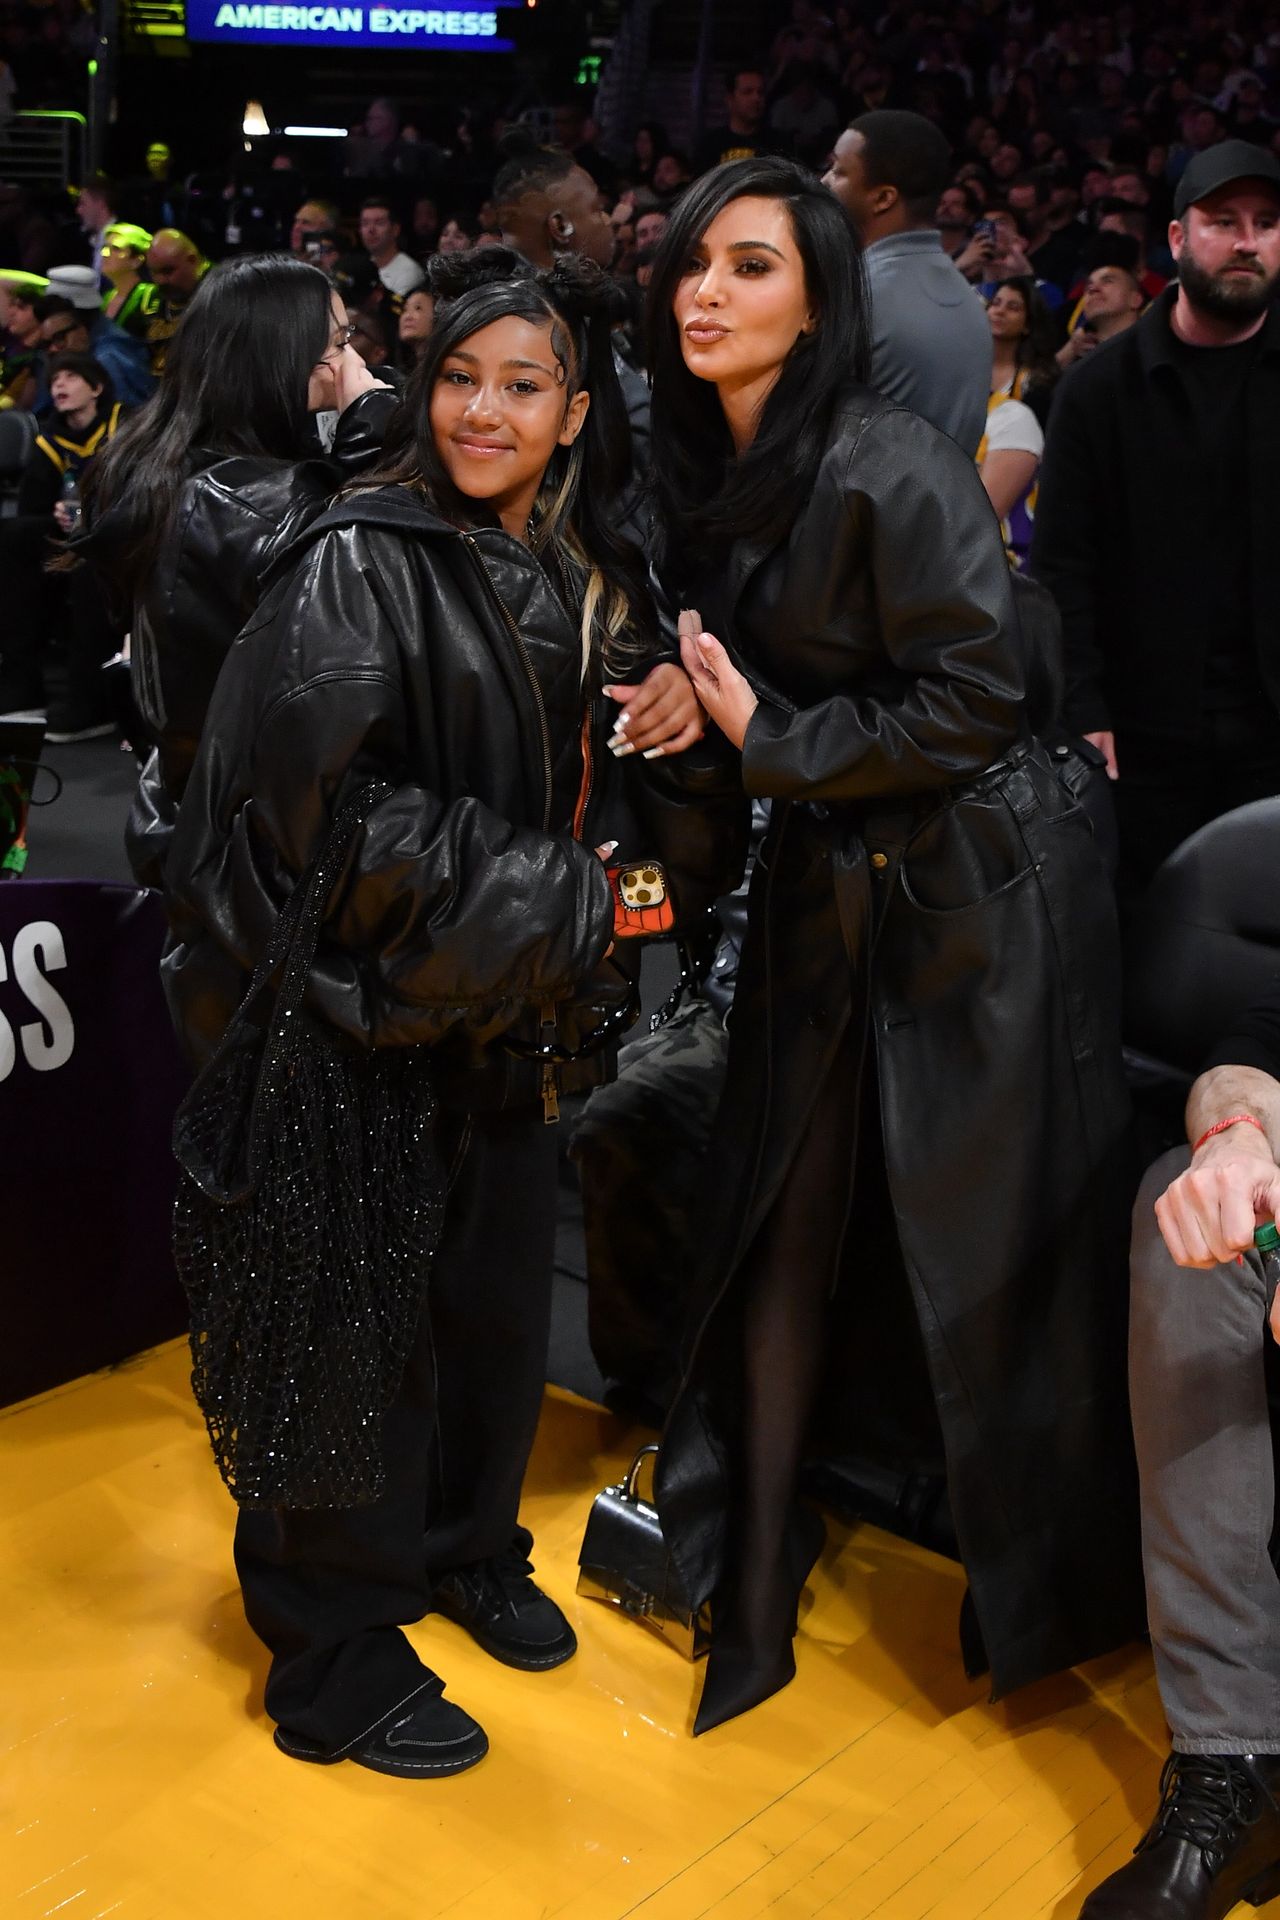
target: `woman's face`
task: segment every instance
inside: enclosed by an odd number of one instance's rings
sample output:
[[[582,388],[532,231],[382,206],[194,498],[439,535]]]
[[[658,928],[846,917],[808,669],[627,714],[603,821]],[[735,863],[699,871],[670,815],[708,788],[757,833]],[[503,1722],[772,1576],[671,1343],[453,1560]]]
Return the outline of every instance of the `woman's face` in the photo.
[[[568,398],[566,372],[553,350],[550,326],[507,315],[472,334],[444,359],[430,393],[429,418],[436,449],[455,487],[463,496],[492,506],[509,530],[519,534],[527,522],[548,464],[559,446],[571,445],[581,429],[590,402],[585,391]]]
[[[343,354],[352,351],[348,336],[348,316],[342,299],[334,292],[330,304],[331,330],[329,344],[320,361],[312,368],[309,381],[307,404],[309,413],[336,409],[337,403],[334,381],[335,370]]]
[[[655,158],[653,136],[647,128],[640,128],[636,134],[634,146],[635,158],[640,167],[647,169],[652,167]]]
[[[441,231],[436,250],[441,254],[453,254],[468,250],[472,245],[472,239],[461,227],[456,219],[449,219]]]
[[[812,332],[818,321],[806,286],[804,269],[785,202],[770,198],[745,195],[733,201],[716,216],[692,250],[675,290],[673,312],[685,364],[693,374],[730,390],[762,383],[779,373],[801,334]]]
[[[145,258],[135,249],[118,240],[106,238],[101,251],[101,270],[105,277],[114,284],[121,279],[139,275]]]
[[[1028,321],[1026,305],[1021,294],[1012,287],[999,287],[993,295],[988,307],[988,314],[993,340],[1006,342],[1017,341],[1026,333]]]
[[[401,342],[415,342],[425,340],[431,332],[434,314],[434,300],[431,294],[418,289],[407,296],[399,319],[398,336]]]

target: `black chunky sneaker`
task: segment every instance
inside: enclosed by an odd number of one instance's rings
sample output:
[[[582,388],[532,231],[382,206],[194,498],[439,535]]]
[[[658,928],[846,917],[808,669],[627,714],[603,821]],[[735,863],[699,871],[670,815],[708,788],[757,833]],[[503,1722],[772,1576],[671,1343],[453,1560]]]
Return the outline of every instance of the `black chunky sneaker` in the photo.
[[[1221,1920],[1242,1900],[1258,1908],[1280,1895],[1280,1812],[1275,1795],[1280,1784],[1280,1756],[1186,1755],[1174,1751],[1161,1775],[1161,1804],[1153,1822],[1130,1861],[1099,1886],[1085,1901],[1079,1920]]]
[[[468,1770],[485,1757],[489,1743],[483,1728],[462,1708],[442,1698],[444,1682],[433,1674],[425,1686],[378,1726],[338,1752],[326,1752],[320,1744],[277,1726],[274,1736],[276,1746],[289,1756],[315,1764],[331,1765],[347,1759],[379,1773],[414,1779],[442,1778]]]
[[[575,1634],[559,1607],[532,1582],[532,1565],[516,1545],[496,1556],[435,1577],[433,1609],[466,1629],[484,1650],[505,1664],[528,1672],[556,1668],[572,1657],[578,1647]]]

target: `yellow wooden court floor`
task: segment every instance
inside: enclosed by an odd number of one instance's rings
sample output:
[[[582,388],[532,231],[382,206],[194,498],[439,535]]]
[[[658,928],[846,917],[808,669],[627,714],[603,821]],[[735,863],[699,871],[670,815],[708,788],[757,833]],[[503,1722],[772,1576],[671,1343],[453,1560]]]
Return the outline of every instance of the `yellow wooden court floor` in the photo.
[[[591,1495],[625,1466],[638,1436],[601,1408],[550,1391],[525,1498],[541,1578],[577,1625],[579,1657],[551,1675],[519,1675],[495,1665],[451,1624],[430,1617],[410,1632],[425,1658],[488,1729],[492,1752],[471,1774],[428,1784],[388,1779],[348,1764],[324,1770],[291,1762],[274,1750],[260,1703],[265,1658],[241,1617],[230,1554],[232,1508],[218,1481],[188,1388],[186,1343],[175,1343],[0,1414],[3,1497],[3,1765],[0,1774],[0,1913],[4,1920],[105,1920],[459,1920],[809,1920],[1075,1920],[1084,1891],[1125,1858],[1151,1813],[1166,1739],[1148,1654],[1136,1649],[991,1706],[961,1671],[954,1630],[963,1587],[957,1567],[868,1528],[834,1530],[802,1614],[797,1682],[764,1708],[695,1742],[689,1735],[695,1676],[679,1656],[635,1624],[575,1595],[576,1555]]]

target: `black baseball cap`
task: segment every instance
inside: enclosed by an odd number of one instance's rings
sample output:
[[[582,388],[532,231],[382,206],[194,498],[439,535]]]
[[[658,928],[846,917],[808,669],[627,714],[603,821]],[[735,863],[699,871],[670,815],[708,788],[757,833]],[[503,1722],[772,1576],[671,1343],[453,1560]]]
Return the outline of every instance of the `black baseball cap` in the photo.
[[[1280,196],[1280,161],[1269,151],[1242,140],[1226,140],[1209,148],[1192,159],[1181,175],[1174,196],[1174,216],[1180,221],[1188,208],[1224,187],[1239,180],[1254,179],[1270,182]]]

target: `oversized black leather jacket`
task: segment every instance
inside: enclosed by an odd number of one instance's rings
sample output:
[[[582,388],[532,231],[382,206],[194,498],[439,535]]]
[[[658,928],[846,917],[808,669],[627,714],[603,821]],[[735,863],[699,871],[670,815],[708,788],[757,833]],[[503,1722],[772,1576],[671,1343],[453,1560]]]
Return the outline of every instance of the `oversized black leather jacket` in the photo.
[[[319,849],[337,804],[376,775],[396,788],[368,819],[336,896],[311,979],[310,1005],[363,1045],[431,1044],[442,1101],[466,1109],[523,1103],[545,1090],[540,1069],[507,1053],[505,1038],[537,1039],[551,1008],[569,1045],[618,991],[596,980],[613,928],[612,894],[594,846],[617,837],[622,856],[659,855],[679,870],[685,820],[694,859],[709,872],[724,860],[707,846],[709,813],[673,794],[650,805],[650,787],[607,754],[608,702],[583,684],[579,631],[554,582],[525,546],[495,527],[463,531],[440,518],[422,495],[395,486],[349,496],[311,526],[291,569],[268,594],[227,657],[176,823],[153,780],[132,821],[134,866],[165,887],[173,935],[163,969],[178,1031],[197,1060],[216,1042],[268,937],[283,895]],[[647,824],[635,826],[618,784],[634,783]],[[682,785],[696,797],[696,769],[682,769]]]
[[[159,748],[161,770],[168,793],[180,800],[192,764],[217,675],[235,637],[256,606],[265,578],[302,530],[324,510],[341,484],[367,467],[378,456],[398,394],[378,388],[359,397],[340,417],[331,456],[290,461],[248,456],[228,457],[193,448],[191,474],[182,487],[170,541],[131,610],[131,652],[133,697]],[[80,544],[80,551],[110,572],[110,556],[119,532],[119,516],[108,511]]]

